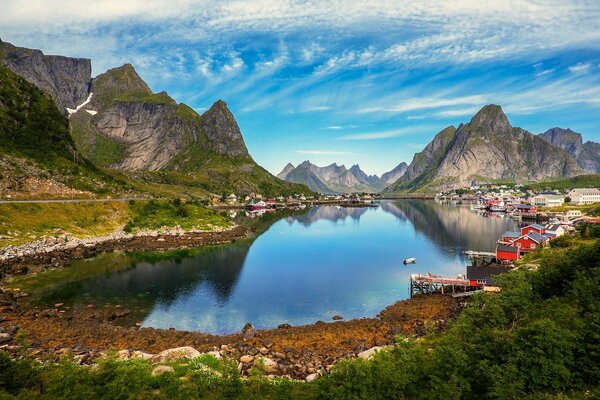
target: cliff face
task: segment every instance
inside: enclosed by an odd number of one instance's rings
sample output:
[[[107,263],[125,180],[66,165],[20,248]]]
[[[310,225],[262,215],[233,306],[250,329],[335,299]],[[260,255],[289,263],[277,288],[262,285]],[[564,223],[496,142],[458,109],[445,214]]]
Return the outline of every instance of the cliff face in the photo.
[[[589,141],[583,143],[582,135],[569,129],[564,129],[555,127],[539,135],[551,143],[562,148],[575,158],[579,166],[587,173],[600,173],[600,144]]]
[[[406,170],[407,170],[408,166],[405,162],[402,162],[392,170],[383,174],[380,179],[384,186],[388,186],[396,181],[405,174]]]
[[[397,182],[389,187],[388,191],[411,190],[432,190],[451,189],[470,185],[473,181],[482,182],[490,182],[498,180],[520,181],[524,182],[569,177],[583,173],[573,158],[564,150],[539,137],[519,128],[513,128],[500,107],[495,105],[484,106],[467,124],[461,124],[457,130],[450,127],[439,133],[424,150],[416,155],[404,176]]]
[[[129,64],[108,71],[91,80],[91,60],[45,55],[40,51],[21,48],[0,41],[0,66],[5,66],[51,96],[62,113],[69,116],[68,126],[76,149],[95,166],[125,171],[131,179],[166,185],[191,186],[215,193],[254,192],[270,195],[289,193],[310,193],[306,187],[281,181],[256,164],[248,152],[238,124],[224,101],[218,100],[203,116],[184,104],[179,104],[165,92],[154,93]]]
[[[191,170],[203,161],[198,157],[213,155],[235,158],[241,157],[252,163],[238,125],[225,102],[219,100],[201,116],[192,109],[175,101],[164,92],[155,94],[139,76],[131,65],[127,64],[98,76],[92,81],[90,101],[78,110],[71,118],[74,134],[80,147],[86,150],[86,155],[102,166],[129,171],[155,171],[164,169]],[[105,140],[121,150],[119,158],[100,158]],[[185,158],[177,156],[187,153]],[[102,138],[98,142],[98,134]]]
[[[74,109],[87,99],[91,78],[91,63],[90,59],[62,57],[64,56],[44,55],[41,51],[17,47],[9,43],[0,41],[0,63],[50,95],[55,102],[58,108],[64,115],[68,115],[67,108]]]

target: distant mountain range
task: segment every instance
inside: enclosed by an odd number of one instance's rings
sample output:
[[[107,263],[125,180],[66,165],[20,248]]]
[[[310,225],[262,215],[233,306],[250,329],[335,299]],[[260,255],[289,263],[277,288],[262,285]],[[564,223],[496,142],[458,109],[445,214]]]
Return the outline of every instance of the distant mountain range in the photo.
[[[511,126],[501,107],[497,105],[486,105],[469,122],[458,127],[450,126],[438,133],[425,149],[415,155],[405,174],[394,183],[386,188],[385,192],[431,192],[468,186],[474,183],[484,183],[508,181],[513,182],[527,182],[570,177],[585,173],[570,153],[540,136]]]
[[[289,182],[300,183],[304,184],[314,191],[327,194],[337,193],[370,192],[374,193],[380,191],[400,177],[407,170],[407,164],[403,162],[401,163],[391,171],[383,174],[381,178],[376,175],[367,175],[357,164],[348,169],[343,165],[339,166],[335,163],[324,167],[319,167],[313,164],[309,160],[304,162],[295,167],[289,162],[277,176]]]
[[[535,135],[520,128],[513,128],[499,105],[486,105],[469,122],[458,127],[449,126],[438,133],[424,149],[415,155],[409,166],[403,163],[380,177],[366,175],[357,164],[349,169],[334,163],[325,167],[319,167],[307,161],[295,167],[291,164],[286,165],[278,177],[290,182],[303,183],[316,192],[327,193],[371,192],[399,193],[414,192],[436,192],[470,186],[474,184],[508,182],[527,183],[568,178],[589,173],[600,173],[600,144],[592,142],[583,143],[581,135],[568,129],[554,128],[540,135]]]
[[[67,117],[74,150],[92,165],[106,171],[116,171],[135,186],[146,189],[148,183],[169,193],[260,193],[270,195],[308,192],[308,188],[277,179],[254,161],[248,151],[236,120],[224,101],[217,100],[210,109],[201,115],[185,104],[179,104],[165,92],[153,93],[129,63],[91,79],[91,60],[45,55],[40,51],[22,48],[0,41],[0,65],[20,76],[50,96],[60,113]],[[38,133],[42,137],[45,133],[41,129]],[[0,97],[0,105],[6,99]]]

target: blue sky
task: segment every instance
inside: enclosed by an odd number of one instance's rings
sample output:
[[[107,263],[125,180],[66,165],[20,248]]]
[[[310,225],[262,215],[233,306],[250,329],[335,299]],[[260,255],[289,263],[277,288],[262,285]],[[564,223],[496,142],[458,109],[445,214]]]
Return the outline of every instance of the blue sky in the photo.
[[[553,126],[568,127],[583,134],[585,140],[600,141],[600,2],[594,1],[404,1],[302,1],[280,0],[243,1],[137,0],[58,1],[39,0],[2,0],[0,19],[0,38],[16,45],[42,49],[45,53],[92,58],[94,75],[129,61],[155,91],[167,91],[171,96],[203,113],[218,98],[226,101],[236,117],[253,158],[275,174],[289,161],[296,165],[307,158],[320,166],[334,162],[350,165],[358,162],[366,172],[381,174],[403,161],[409,162],[444,126],[466,122],[483,105],[493,103],[502,105],[512,124],[538,134]]]

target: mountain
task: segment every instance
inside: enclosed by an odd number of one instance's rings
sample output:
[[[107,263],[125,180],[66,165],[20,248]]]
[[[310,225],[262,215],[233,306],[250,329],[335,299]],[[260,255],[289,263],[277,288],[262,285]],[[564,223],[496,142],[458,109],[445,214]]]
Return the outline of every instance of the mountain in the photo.
[[[75,145],[69,133],[69,122],[48,95],[22,77],[16,74],[4,66],[0,66],[0,195],[7,198],[64,197],[99,194],[125,194],[123,182],[118,182],[101,172],[83,158],[75,149]]]
[[[92,79],[90,60],[44,55],[41,51],[19,48],[1,41],[0,46],[0,62],[50,95],[59,109],[69,116],[70,131],[76,150],[94,165],[132,183],[133,187],[160,189],[160,194],[192,193],[196,195],[211,193],[246,193],[255,192],[267,195],[302,193],[310,193],[305,186],[291,184],[274,177],[251,158],[236,120],[224,101],[218,100],[202,115],[183,103],[178,103],[165,92],[154,93],[130,64],[112,69]]]
[[[285,179],[286,181],[305,185],[312,190],[319,193],[329,194],[334,193],[319,177],[315,171],[316,166],[315,166],[308,161],[305,161],[286,174]],[[278,175],[282,175],[283,172]]]
[[[322,193],[329,193],[378,192],[387,186],[388,182],[379,178],[377,175],[367,175],[357,164],[348,169],[343,165],[338,165],[334,163],[324,167],[319,167],[313,164],[309,161],[305,161],[296,167],[289,162],[277,176],[282,179],[291,182],[306,184],[310,189]],[[388,178],[395,175],[400,176],[406,167],[406,163],[402,163],[393,170],[384,174]]]
[[[474,182],[516,181],[521,182],[538,181],[555,178],[571,177],[583,173],[573,158],[566,151],[542,138],[520,128],[512,128],[501,107],[496,105],[486,105],[466,124],[462,124],[457,128],[450,126],[439,132],[423,151],[415,155],[405,174],[385,190],[389,192],[412,191],[436,191],[469,186]]]
[[[593,174],[600,173],[600,144],[589,141],[583,143],[582,135],[569,129],[563,129],[556,126],[540,135],[540,136],[567,151],[576,160],[578,164],[585,172]]]
[[[0,63],[50,95],[57,105],[61,113],[68,115],[67,107],[73,109],[87,98],[91,79],[91,61],[87,59],[48,55],[44,55],[41,51],[18,47],[0,40]]]
[[[289,163],[284,167],[284,169],[276,176],[279,178],[283,180],[285,180],[286,176],[295,168],[293,164]]]
[[[383,174],[380,179],[381,182],[384,183],[384,186],[388,186],[396,181],[402,176],[403,176],[409,166],[405,162],[401,162],[400,164],[390,171]]]

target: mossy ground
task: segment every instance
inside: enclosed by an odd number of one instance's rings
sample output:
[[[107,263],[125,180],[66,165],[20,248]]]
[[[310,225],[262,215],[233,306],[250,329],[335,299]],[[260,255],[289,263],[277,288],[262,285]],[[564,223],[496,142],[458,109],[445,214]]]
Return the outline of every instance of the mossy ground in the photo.
[[[230,221],[225,217],[212,210],[205,208],[202,204],[195,202],[156,200],[142,201],[112,201],[65,203],[16,203],[0,204],[0,248],[10,244],[17,245],[42,238],[67,234],[80,238],[87,237],[108,235],[124,227],[133,232],[143,229],[158,229],[164,226],[169,227],[180,226],[185,229],[211,230],[230,226]]]

